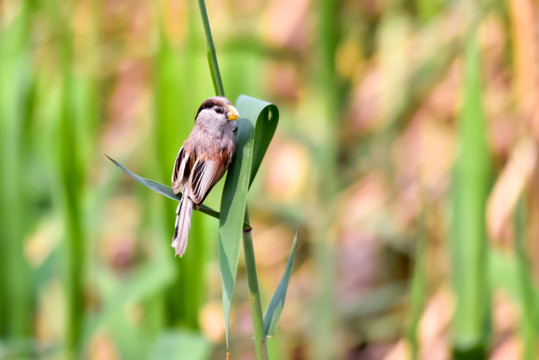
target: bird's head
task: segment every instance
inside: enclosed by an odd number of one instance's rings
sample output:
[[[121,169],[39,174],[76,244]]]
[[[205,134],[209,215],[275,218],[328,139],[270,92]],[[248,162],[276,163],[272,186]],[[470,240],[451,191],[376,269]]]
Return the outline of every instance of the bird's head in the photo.
[[[221,123],[224,123],[238,119],[239,115],[238,111],[227,98],[218,96],[217,96],[206,99],[199,108],[194,121],[205,120],[217,121]]]

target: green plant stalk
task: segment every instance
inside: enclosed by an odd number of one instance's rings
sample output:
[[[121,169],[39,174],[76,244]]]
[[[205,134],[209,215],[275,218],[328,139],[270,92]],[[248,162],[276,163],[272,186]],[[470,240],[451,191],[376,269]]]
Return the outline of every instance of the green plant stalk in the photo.
[[[313,306],[311,321],[312,332],[310,342],[311,351],[315,354],[317,359],[326,360],[338,357],[337,339],[339,338],[337,324],[337,317],[335,293],[335,255],[333,247],[335,232],[331,230],[335,220],[336,208],[337,180],[334,174],[338,173],[336,168],[338,138],[335,131],[336,127],[335,119],[339,117],[339,91],[336,74],[335,52],[338,45],[339,35],[339,2],[331,0],[319,0],[317,3],[319,38],[317,53],[313,65],[317,74],[313,81],[313,87],[321,90],[314,94],[319,105],[317,112],[319,119],[314,127],[318,129],[314,139],[317,148],[315,156],[319,165],[318,181],[315,190],[318,195],[316,201],[316,208],[320,209],[309,223],[310,231],[314,234],[313,241],[313,253],[316,272],[316,296]]]
[[[243,236],[242,236],[246,269],[249,291],[249,296],[251,307],[252,318],[255,337],[255,345],[257,358],[265,360],[267,359],[267,349],[266,338],[264,334],[264,325],[257,274],[255,257],[252,236],[252,229],[243,230]],[[248,211],[246,208],[245,215],[245,223],[249,223],[249,218]]]
[[[522,359],[528,360],[532,360],[536,358],[536,334],[537,312],[535,301],[533,282],[530,275],[529,262],[526,253],[526,208],[525,199],[522,197],[519,201],[515,210],[514,218],[515,234],[515,246],[516,260],[518,271],[518,287],[520,292],[521,312],[520,330],[523,338],[523,348]]]
[[[186,288],[193,293],[186,305],[186,320],[197,325],[197,329],[199,329],[199,317],[200,309],[203,304],[207,287],[207,279],[205,272],[209,254],[208,249],[209,244],[213,244],[215,233],[206,228],[206,224],[207,218],[198,213],[194,213],[192,219],[191,232],[196,240],[191,243],[191,253],[187,255],[183,258],[186,264],[187,268],[184,274]],[[200,48],[203,37],[198,17],[198,6],[193,2],[189,2],[187,8],[187,14],[188,18],[186,46],[189,51],[190,56],[186,56],[180,50],[176,55],[184,60],[183,78],[188,81],[181,81],[186,103],[193,104],[199,101],[201,93],[207,91],[208,86],[201,86],[193,89],[192,84],[196,82],[199,78],[200,74],[206,74],[206,64],[200,63],[197,55]],[[187,121],[179,126],[188,123],[190,128],[192,121],[193,114],[188,111],[189,107],[186,105],[184,119]]]
[[[216,94],[220,96],[225,96],[224,88],[222,82],[215,49],[208,17],[206,8],[204,0],[198,0],[199,7],[203,24],[207,45],[207,52],[209,66],[212,80]]]
[[[181,140],[188,137],[192,121],[191,114],[187,112],[190,100],[186,85],[193,83],[195,69],[186,67],[186,62],[193,57],[194,51],[189,51],[185,54],[180,55],[177,48],[169,42],[164,29],[163,9],[159,6],[159,45],[155,60],[154,108],[156,118],[154,130],[157,159],[156,163],[161,173],[161,180],[170,181],[171,166],[175,156],[181,145]],[[190,243],[190,252],[180,261],[174,261],[176,277],[174,283],[169,286],[165,300],[168,315],[166,319],[168,326],[180,326],[194,330],[199,330],[198,317],[200,305],[200,295],[204,286],[204,282],[202,277],[204,264],[204,239],[198,219],[195,215],[192,220],[191,237],[198,239]],[[162,226],[165,233],[170,233],[174,227],[175,211],[177,203],[162,200],[164,216]],[[190,49],[193,40],[189,39],[187,45]],[[193,22],[189,16],[189,23]]]
[[[464,90],[463,104],[458,123],[459,149],[452,176],[452,195],[453,218],[451,228],[451,241],[452,281],[457,301],[453,325],[453,354],[455,359],[467,359],[471,357],[481,359],[486,357],[486,329],[489,319],[489,305],[486,267],[487,263],[487,243],[485,223],[486,204],[491,183],[490,174],[490,157],[486,137],[486,127],[481,102],[480,57],[475,32],[471,31],[465,55]]]
[[[2,238],[0,245],[0,337],[15,338],[27,337],[31,335],[32,312],[31,311],[31,290],[29,269],[24,254],[24,237],[30,219],[23,220],[26,206],[23,187],[24,153],[28,145],[25,139],[24,119],[30,106],[24,101],[28,97],[30,65],[29,48],[30,41],[29,26],[33,10],[30,2],[22,2],[19,14],[12,19],[7,21],[1,29],[0,54],[0,119],[0,150],[3,155],[0,161],[0,226],[2,230]]]
[[[65,227],[65,272],[67,309],[65,339],[69,358],[76,357],[77,347],[81,338],[84,313],[84,287],[83,282],[85,262],[84,249],[85,235],[82,229],[81,214],[81,192],[84,177],[82,171],[84,165],[80,160],[78,148],[78,140],[76,132],[76,118],[74,99],[75,80],[72,70],[72,40],[69,20],[63,17],[64,2],[55,1],[53,5],[51,17],[57,26],[56,30],[61,36],[61,40],[58,45],[62,79],[61,105],[57,129],[59,140],[57,157],[59,168],[60,190]]]
[[[243,243],[244,251],[250,295],[251,310],[255,335],[255,346],[258,359],[267,359],[267,349],[264,334],[264,326],[257,275],[255,258],[252,238],[251,229],[243,230]],[[212,80],[216,94],[220,96],[225,96],[224,88],[222,83],[214,44],[206,8],[204,0],[199,0],[198,2],[207,42],[208,52],[208,61],[211,74]],[[245,215],[245,223],[249,224],[248,210],[246,206]]]
[[[267,359],[267,349],[266,340],[264,334],[264,326],[256,266],[251,229],[243,230],[243,236],[242,236],[250,297],[251,309],[255,339],[256,354],[258,359]],[[204,0],[199,0],[198,2],[206,36],[208,51],[208,60],[212,79],[215,91],[219,96],[225,96],[224,89],[221,78],[214,45]],[[249,224],[248,210],[246,206],[244,223]]]

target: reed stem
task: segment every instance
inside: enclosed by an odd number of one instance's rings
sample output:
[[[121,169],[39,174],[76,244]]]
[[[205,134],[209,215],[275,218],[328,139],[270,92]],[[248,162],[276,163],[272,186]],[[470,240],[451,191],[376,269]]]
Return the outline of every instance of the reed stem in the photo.
[[[267,349],[266,338],[264,332],[264,324],[260,296],[256,265],[253,243],[252,236],[252,229],[243,230],[243,244],[245,260],[249,291],[249,295],[255,338],[255,344],[257,359],[267,360]],[[245,222],[249,223],[248,211],[246,208],[245,217]]]
[[[264,332],[264,325],[257,274],[253,243],[251,229],[250,228],[243,231],[243,244],[250,298],[251,308],[255,338],[255,344],[257,359],[263,360],[267,360],[267,347]],[[212,80],[216,94],[220,96],[225,96],[224,89],[221,78],[216,53],[204,0],[198,1],[208,47],[208,59]],[[244,224],[249,224],[248,210],[246,206]]]
[[[210,69],[212,80],[216,94],[220,96],[225,96],[225,93],[221,78],[214,44],[206,8],[204,0],[198,0],[199,7],[203,24],[205,34],[207,43],[207,51],[208,61]]]

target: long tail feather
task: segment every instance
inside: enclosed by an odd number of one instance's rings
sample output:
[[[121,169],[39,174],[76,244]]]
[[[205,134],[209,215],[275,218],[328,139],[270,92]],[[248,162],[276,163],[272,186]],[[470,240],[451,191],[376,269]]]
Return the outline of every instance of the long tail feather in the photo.
[[[191,224],[191,219],[193,207],[193,203],[187,196],[183,196],[176,210],[177,215],[175,225],[175,229],[173,238],[171,246],[175,248],[175,254],[180,256],[180,259],[185,252],[188,241],[188,237]]]

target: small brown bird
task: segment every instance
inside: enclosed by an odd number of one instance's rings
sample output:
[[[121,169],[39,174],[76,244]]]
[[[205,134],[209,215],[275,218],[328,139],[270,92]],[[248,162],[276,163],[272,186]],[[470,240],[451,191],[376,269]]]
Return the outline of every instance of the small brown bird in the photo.
[[[172,245],[175,249],[175,254],[181,257],[184,253],[187,245],[192,213],[193,208],[198,209],[212,188],[221,178],[227,170],[235,150],[235,141],[234,132],[236,125],[231,121],[239,118],[239,113],[227,98],[217,96],[205,100],[200,107],[195,118],[194,128],[184,143],[177,156],[172,175],[172,187],[175,194],[182,192],[182,198],[176,210],[177,215]]]

